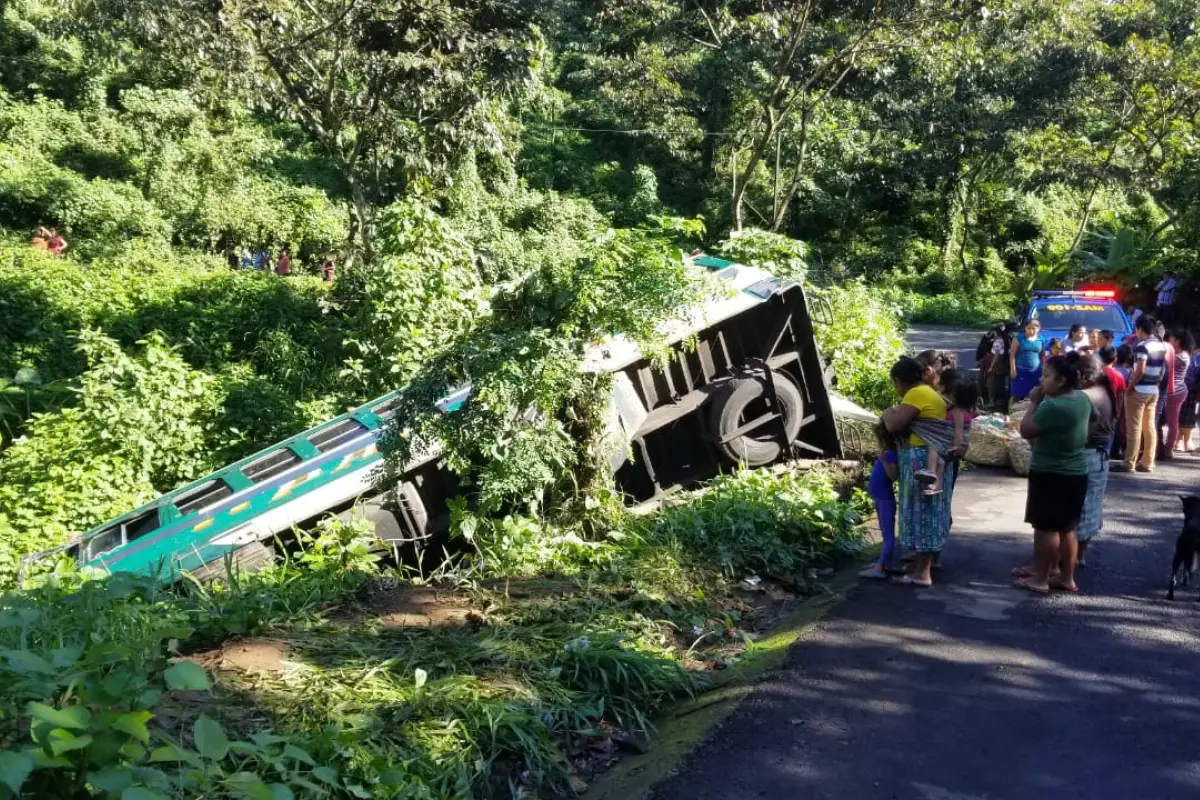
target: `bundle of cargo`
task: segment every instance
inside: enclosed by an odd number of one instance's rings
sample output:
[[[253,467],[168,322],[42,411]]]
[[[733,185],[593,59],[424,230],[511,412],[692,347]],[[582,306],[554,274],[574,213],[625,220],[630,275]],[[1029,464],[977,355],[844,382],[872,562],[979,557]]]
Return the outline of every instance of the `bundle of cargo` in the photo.
[[[1011,462],[1009,444],[1015,439],[1019,440],[1019,432],[1008,426],[1006,418],[1002,415],[983,415],[974,420],[971,427],[970,443],[965,458],[968,462],[979,465],[1000,467],[1009,466]]]
[[[1008,455],[1014,471],[1021,476],[1025,476],[1029,474],[1032,455],[1031,443],[1018,435],[1008,442]]]

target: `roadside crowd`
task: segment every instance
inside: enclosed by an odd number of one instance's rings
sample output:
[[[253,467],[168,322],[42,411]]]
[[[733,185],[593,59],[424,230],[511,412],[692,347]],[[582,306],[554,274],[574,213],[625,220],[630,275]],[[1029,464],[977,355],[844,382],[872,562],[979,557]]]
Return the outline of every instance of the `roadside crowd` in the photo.
[[[1087,332],[1081,324],[1073,327],[1065,342],[1044,341],[1036,318],[1014,335],[1000,326],[981,341],[979,384],[958,369],[952,353],[932,350],[898,360],[889,373],[900,402],[885,412],[876,430],[880,449],[867,488],[875,505],[884,543],[879,561],[861,573],[863,577],[884,579],[919,588],[932,586],[933,571],[950,534],[952,502],[959,460],[966,452],[972,418],[982,389],[984,404],[1027,402],[1018,432],[1032,444],[1025,519],[1034,529],[1033,561],[1013,569],[1016,587],[1044,596],[1053,590],[1075,592],[1075,568],[1085,566],[1088,543],[1102,530],[1104,499],[1110,471],[1152,473],[1158,460],[1190,452],[1197,416],[1197,379],[1200,375],[1200,358],[1193,359],[1197,340],[1189,330],[1168,331],[1150,314],[1137,315],[1134,334],[1117,343],[1111,331]],[[897,535],[912,563],[900,571],[893,563]]]

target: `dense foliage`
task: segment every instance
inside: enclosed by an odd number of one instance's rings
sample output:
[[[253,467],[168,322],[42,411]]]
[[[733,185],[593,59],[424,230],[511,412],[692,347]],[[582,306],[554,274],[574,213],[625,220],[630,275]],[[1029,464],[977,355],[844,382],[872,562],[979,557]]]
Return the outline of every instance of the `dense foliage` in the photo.
[[[489,782],[507,768],[509,793],[565,785],[564,753],[599,724],[639,726],[658,704],[690,687],[660,622],[706,629],[719,609],[697,601],[754,571],[778,576],[812,568],[858,546],[855,512],[821,479],[742,475],[718,480],[704,499],[644,520],[625,519],[603,486],[598,428],[605,380],[579,370],[585,346],[617,330],[654,352],[657,325],[707,287],[681,256],[697,246],[807,283],[833,317],[816,330],[843,392],[873,408],[892,400],[884,369],[899,351],[902,321],[973,323],[1005,316],[1028,289],[1105,277],[1144,303],[1159,276],[1176,273],[1189,293],[1200,279],[1200,42],[1197,4],[1175,0],[876,0],[761,2],[632,0],[333,0],[160,3],[147,0],[6,0],[0,11],[0,586],[10,588],[20,557],[384,391],[403,387],[410,435],[388,443],[393,467],[426,438],[439,437],[465,491],[454,507],[455,530],[473,545],[463,566],[472,579],[557,572],[610,588],[575,605],[498,611],[483,640],[452,633],[382,635],[374,628],[292,638],[321,667],[277,688],[217,686],[213,708],[227,710],[252,690],[264,718],[206,717],[178,707],[178,693],[210,691],[209,679],[167,655],[301,618],[359,586],[372,571],[356,528],[325,529],[294,561],[248,583],[167,596],[135,581],[53,586],[3,600],[0,794],[255,797],[319,794],[433,797],[501,790]],[[289,249],[293,274],[229,270],[224,254]],[[434,415],[431,400],[470,379],[476,398],[461,414]],[[34,229],[45,224],[67,237],[61,256],[30,246]],[[338,263],[332,288],[316,269],[329,256]]]

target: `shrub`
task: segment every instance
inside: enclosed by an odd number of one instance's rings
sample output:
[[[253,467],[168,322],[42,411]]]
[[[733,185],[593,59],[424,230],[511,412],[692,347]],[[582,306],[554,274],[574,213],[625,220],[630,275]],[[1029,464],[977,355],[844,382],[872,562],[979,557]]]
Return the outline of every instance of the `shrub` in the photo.
[[[116,342],[92,330],[80,335],[79,350],[90,366],[82,379],[77,406],[34,417],[27,425],[25,437],[0,454],[0,553],[0,589],[12,584],[21,555],[58,545],[73,534],[103,522],[210,468],[206,437],[220,399],[212,378],[192,370],[157,336],[148,337],[136,357],[123,353]]]
[[[878,290],[859,280],[828,290],[826,294],[833,312],[832,324],[814,324],[817,342],[824,354],[832,359],[838,391],[869,409],[881,410],[891,405],[894,399],[894,391],[888,378],[888,371],[897,358],[904,352],[904,343],[901,336],[902,324],[898,307],[884,299]]]
[[[944,294],[925,296],[911,292],[885,290],[884,295],[900,309],[904,319],[910,323],[957,325],[972,327],[988,326],[998,320],[1011,318],[1017,305],[1013,295],[984,292]]]

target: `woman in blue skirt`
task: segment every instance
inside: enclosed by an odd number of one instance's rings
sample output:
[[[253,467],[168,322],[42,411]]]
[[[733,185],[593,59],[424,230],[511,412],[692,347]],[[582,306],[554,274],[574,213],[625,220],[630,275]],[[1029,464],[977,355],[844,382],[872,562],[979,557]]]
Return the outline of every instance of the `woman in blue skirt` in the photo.
[[[1044,342],[1040,335],[1040,323],[1034,318],[1027,322],[1023,333],[1019,333],[1014,337],[1010,351],[1011,399],[1015,401],[1028,398],[1034,388],[1038,386],[1041,380],[1042,368],[1042,354]]]

